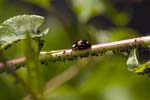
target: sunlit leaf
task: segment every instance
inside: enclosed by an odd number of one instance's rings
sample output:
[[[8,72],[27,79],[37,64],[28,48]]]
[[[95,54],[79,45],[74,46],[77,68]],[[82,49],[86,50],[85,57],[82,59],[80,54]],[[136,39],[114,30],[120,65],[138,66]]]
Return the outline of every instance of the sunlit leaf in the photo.
[[[47,33],[48,31],[48,29],[44,30],[43,32],[39,32],[39,27],[43,24],[44,20],[44,17],[36,15],[19,15],[21,16],[16,16],[9,19],[3,22],[0,27],[0,48],[2,48],[2,49],[6,48],[15,42],[17,42],[18,41],[26,38],[26,33],[29,33],[30,34],[32,38],[41,37]]]
[[[150,72],[150,61],[145,62],[147,63],[142,64],[139,66],[138,66],[131,71],[142,75],[145,74],[149,74]]]

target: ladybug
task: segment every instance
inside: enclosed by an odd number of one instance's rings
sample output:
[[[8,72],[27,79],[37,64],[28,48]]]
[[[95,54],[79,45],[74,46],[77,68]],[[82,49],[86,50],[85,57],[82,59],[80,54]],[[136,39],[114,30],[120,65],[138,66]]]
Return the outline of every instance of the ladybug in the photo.
[[[87,49],[91,48],[91,45],[89,41],[88,40],[84,40],[83,39],[76,41],[72,46],[72,50],[80,50]]]

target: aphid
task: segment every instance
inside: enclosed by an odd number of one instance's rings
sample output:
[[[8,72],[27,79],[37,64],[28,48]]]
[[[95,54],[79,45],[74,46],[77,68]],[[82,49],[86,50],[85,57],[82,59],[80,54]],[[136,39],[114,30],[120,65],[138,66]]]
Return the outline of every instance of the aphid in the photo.
[[[87,49],[91,48],[91,45],[89,41],[88,40],[84,40],[83,39],[79,40],[75,43],[72,45],[72,50],[80,50]]]

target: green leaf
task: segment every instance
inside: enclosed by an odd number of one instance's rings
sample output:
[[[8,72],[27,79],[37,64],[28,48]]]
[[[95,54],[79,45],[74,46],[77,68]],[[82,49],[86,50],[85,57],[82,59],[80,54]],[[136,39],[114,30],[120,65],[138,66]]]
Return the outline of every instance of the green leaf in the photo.
[[[137,53],[137,48],[135,48],[131,50],[127,61],[128,70],[132,70],[136,68],[140,65],[138,60]]]
[[[142,64],[133,70],[133,72],[140,74],[146,74],[150,73],[150,61],[145,62],[147,63]]]
[[[36,15],[19,15],[21,16],[16,16],[9,19],[3,22],[0,27],[0,48],[3,49],[8,47],[15,42],[26,38],[26,33],[29,33],[31,36],[31,38],[36,38],[41,37],[46,34],[47,34],[48,30],[48,28],[42,32],[39,32],[39,27],[43,24],[44,20],[44,17]]]
[[[143,63],[141,64],[140,65],[141,61],[140,63],[138,57],[141,57],[139,56],[138,56],[137,52],[138,54],[137,50],[139,49],[136,48],[132,50],[131,51],[127,61],[128,70],[135,73],[142,74],[142,75],[145,74],[149,74],[150,72],[150,63],[149,59]]]

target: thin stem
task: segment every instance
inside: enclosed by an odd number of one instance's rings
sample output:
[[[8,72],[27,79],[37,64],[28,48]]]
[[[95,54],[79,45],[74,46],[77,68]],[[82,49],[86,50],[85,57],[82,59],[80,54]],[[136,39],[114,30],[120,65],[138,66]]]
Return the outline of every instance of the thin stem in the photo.
[[[8,63],[4,60],[2,64],[3,64],[4,68],[13,76],[15,76],[13,77],[17,79],[15,80],[18,80],[25,88],[30,94],[32,97],[33,98],[36,100],[40,100],[39,96],[37,96],[39,95],[35,93],[30,87],[25,80],[20,77],[20,74],[19,76],[17,72],[16,74],[15,68],[17,67],[15,65]],[[2,57],[4,58],[4,54]]]
[[[74,66],[75,65],[71,66],[68,68],[68,69],[61,73],[56,76],[48,81],[45,86],[44,89],[44,95],[47,96],[49,94],[55,89],[66,82],[70,80],[77,75],[78,75],[79,71],[80,71],[80,67]],[[31,95],[28,95],[24,97],[23,100],[29,100],[30,96]]]
[[[102,53],[110,50],[114,50],[120,48],[126,48],[130,46],[131,47],[135,47],[137,45],[149,45],[150,43],[150,36],[144,36],[146,37],[142,37],[130,39],[118,41],[108,43],[104,43],[100,44],[92,45],[91,49],[73,51],[72,49],[59,50],[53,51],[46,51],[40,52],[39,58],[41,62],[42,63],[46,63],[50,61],[54,62],[58,61],[73,60],[77,59],[78,57],[82,58],[80,57],[88,57],[90,55],[96,55],[94,56],[100,55],[97,53]],[[11,63],[15,65],[25,64],[23,63],[27,60],[26,59],[25,57],[19,57],[21,58],[14,59],[7,62],[7,63]],[[3,70],[4,68],[4,64],[2,63],[0,63],[0,70]]]
[[[74,77],[79,73],[80,69],[80,68],[76,66],[72,66],[66,70],[55,77],[48,81],[44,89],[44,94],[46,95],[53,91],[53,90],[62,84],[66,82]]]

